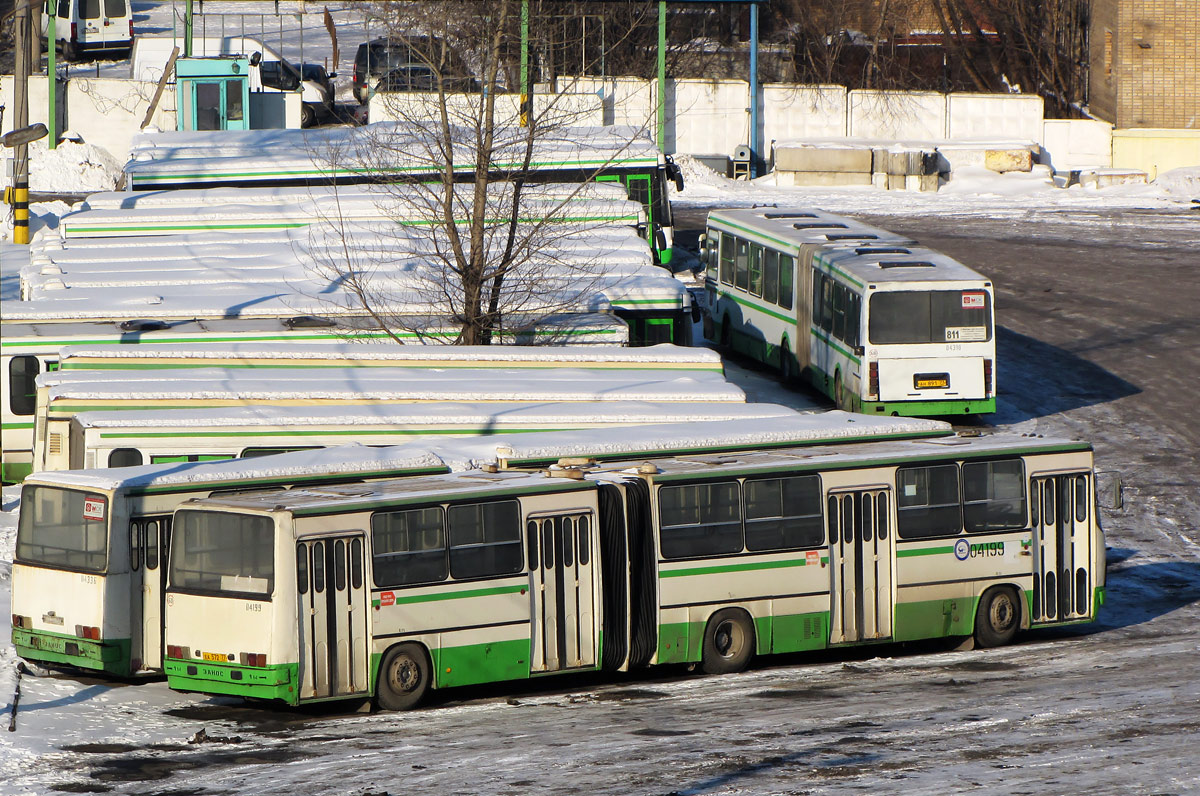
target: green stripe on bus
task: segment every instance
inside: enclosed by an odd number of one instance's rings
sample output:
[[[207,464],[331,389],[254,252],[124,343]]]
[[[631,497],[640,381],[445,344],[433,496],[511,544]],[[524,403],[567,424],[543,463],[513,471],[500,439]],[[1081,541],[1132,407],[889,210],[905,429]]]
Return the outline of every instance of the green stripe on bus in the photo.
[[[5,430],[20,430],[31,429],[35,426],[33,422],[19,422],[17,423],[6,423],[0,424],[0,429]]]
[[[511,433],[535,433],[576,430],[569,427],[494,428],[473,426],[423,429],[377,429],[368,431],[358,428],[331,430],[294,430],[183,432],[100,432],[99,436],[103,439],[207,438],[279,437],[334,436],[389,435],[406,436],[443,435],[488,436]]]
[[[896,558],[902,558],[949,554],[953,554],[954,550],[954,546],[945,546],[943,547],[917,548],[905,548],[897,547],[896,552]]]
[[[795,324],[798,320],[793,316],[788,316],[772,310],[752,301],[729,292],[720,291],[718,296],[730,299],[736,303],[756,310],[789,324]]]
[[[668,578],[752,571],[806,566],[806,560],[801,558],[781,560],[720,565],[671,570],[660,570],[660,578]],[[821,561],[824,566],[828,561],[828,557],[822,557]]]
[[[395,367],[410,369],[514,369],[534,371],[570,367],[591,370],[665,370],[687,372],[705,372],[722,373],[723,369],[721,365],[679,364],[650,362],[649,367],[640,362],[591,363],[567,361],[541,363],[537,361],[491,362],[469,361],[440,361],[427,364],[418,360],[375,360],[367,362],[349,359],[339,361],[322,359],[321,363],[297,365],[295,360],[279,360],[280,364],[242,361],[225,361],[221,358],[197,358],[166,362],[146,361],[150,357],[133,357],[109,361],[93,362],[84,357],[64,360],[59,370],[117,371],[130,370],[190,369],[217,367],[227,369],[330,369],[352,367],[384,368]]]
[[[182,483],[169,485],[140,487],[136,486],[128,488],[128,494],[132,496],[169,494],[173,493],[223,489],[230,487],[246,487],[246,478],[235,479]],[[344,482],[347,473],[328,473],[319,475],[284,476],[268,478],[255,478],[252,482],[255,489],[279,485],[306,485]],[[368,471],[356,471],[351,474],[356,478],[367,479],[428,475],[441,475],[449,472],[448,467],[421,467]]]
[[[400,605],[433,602],[482,597],[523,592],[527,590],[527,584],[523,583],[514,585],[461,591],[447,591],[405,596],[396,595],[394,605]],[[380,598],[372,598],[372,607],[381,607]]]

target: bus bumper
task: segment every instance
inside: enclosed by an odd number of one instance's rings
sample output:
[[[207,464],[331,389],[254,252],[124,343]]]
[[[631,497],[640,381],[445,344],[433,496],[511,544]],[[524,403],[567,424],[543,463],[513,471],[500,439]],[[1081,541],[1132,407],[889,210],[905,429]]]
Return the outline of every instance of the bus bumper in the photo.
[[[164,665],[168,686],[176,691],[226,695],[267,700],[279,700],[291,705],[298,705],[298,668],[295,663],[264,667],[253,667],[194,660],[184,660],[167,658]]]
[[[865,414],[878,415],[892,415],[921,417],[943,415],[957,415],[988,414],[996,412],[996,399],[993,397],[988,399],[966,400],[883,402],[862,401],[857,411]]]
[[[130,662],[131,639],[86,640],[71,636],[63,636],[14,628],[12,632],[13,645],[18,655],[28,660],[70,665],[75,667],[100,671],[119,676],[127,676],[132,674]]]

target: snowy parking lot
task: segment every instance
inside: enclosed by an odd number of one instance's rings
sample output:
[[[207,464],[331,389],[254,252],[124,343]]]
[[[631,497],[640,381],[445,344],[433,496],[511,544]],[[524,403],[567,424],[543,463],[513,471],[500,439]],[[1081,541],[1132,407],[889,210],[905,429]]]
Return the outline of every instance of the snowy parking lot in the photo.
[[[49,672],[24,676],[14,732],[0,732],[0,793],[287,794],[513,793],[708,794],[782,793],[1181,794],[1200,792],[1200,770],[1192,760],[1200,729],[1200,431],[1193,419],[1200,382],[1200,249],[1200,211],[1188,207],[1185,187],[1175,196],[1154,187],[1103,194],[1045,188],[904,196],[865,190],[794,190],[696,182],[679,201],[683,226],[697,226],[707,207],[757,202],[816,205],[911,235],[991,276],[997,287],[999,412],[971,421],[1016,432],[1090,439],[1112,496],[1102,518],[1109,543],[1108,602],[1095,625],[1025,635],[1009,648],[956,651],[946,644],[898,646],[761,659],[741,675],[707,676],[673,667],[626,677],[578,677],[438,693],[427,708],[409,714],[359,713],[345,707],[299,712],[170,692],[162,680],[129,684]],[[824,401],[803,388],[784,389],[769,374],[734,358],[728,372],[754,399],[808,408]],[[8,489],[0,534],[0,616],[6,618],[17,492]],[[6,622],[0,631],[0,707],[9,716],[15,659]]]

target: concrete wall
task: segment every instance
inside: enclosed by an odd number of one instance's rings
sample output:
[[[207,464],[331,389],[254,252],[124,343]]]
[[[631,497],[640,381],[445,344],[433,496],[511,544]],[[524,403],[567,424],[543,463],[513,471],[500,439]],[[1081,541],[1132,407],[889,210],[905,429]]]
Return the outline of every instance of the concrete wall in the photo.
[[[1125,129],[1112,131],[1112,167],[1117,168],[1130,168],[1145,171],[1148,179],[1153,180],[1163,173],[1175,168],[1200,166],[1200,130],[1160,129]]]
[[[132,138],[139,130],[155,92],[157,83],[110,78],[85,78],[75,77],[67,83],[68,114],[67,121],[70,129],[82,136],[86,142],[103,147],[119,162],[127,160]],[[175,90],[169,84],[164,90],[158,107],[149,124],[163,130],[175,130]]]
[[[1042,122],[1043,132],[1041,138],[1043,153],[1040,161],[1061,172],[1079,168],[1098,167],[1108,167],[1112,165],[1112,125],[1106,122],[1083,119],[1067,120],[1049,119]]]
[[[933,92],[912,92],[865,90],[856,90],[849,93],[849,118],[848,133],[851,137],[894,139],[938,139],[946,137],[946,95]]]
[[[772,141],[805,138],[838,138],[847,136],[848,93],[844,86],[826,85],[767,84],[763,88],[764,140],[768,146]]]
[[[540,118],[550,117],[556,124],[594,126],[603,124],[604,114],[602,97],[590,93],[564,94],[538,93],[534,92],[534,114]],[[391,121],[420,118],[425,119],[438,118],[438,95],[420,92],[396,92],[376,95],[369,100],[368,118],[370,122]],[[479,95],[449,95],[446,101],[452,124],[456,118],[467,120],[477,117]],[[520,97],[514,93],[496,96],[495,112],[498,125],[515,124],[519,121]]]
[[[677,80],[668,84],[666,140],[668,151],[709,154],[730,154],[738,144],[750,144],[749,115],[749,88],[747,82],[730,80]]]

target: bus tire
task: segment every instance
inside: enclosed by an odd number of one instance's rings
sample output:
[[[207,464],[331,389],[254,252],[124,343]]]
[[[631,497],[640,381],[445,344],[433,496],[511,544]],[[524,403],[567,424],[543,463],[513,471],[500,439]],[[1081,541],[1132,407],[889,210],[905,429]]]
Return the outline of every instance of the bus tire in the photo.
[[[1020,624],[1020,604],[1016,594],[1010,587],[995,587],[985,592],[980,601],[976,612],[974,635],[977,646],[984,648],[1004,646],[1011,642]]]
[[[419,704],[429,688],[431,667],[427,654],[419,644],[403,643],[391,648],[381,662],[376,688],[376,703],[380,709],[391,711],[409,710]]]
[[[836,373],[834,381],[833,396],[835,407],[840,410],[846,410],[843,386],[841,372]]]
[[[724,609],[714,614],[708,621],[705,632],[702,651],[701,667],[706,674],[721,674],[741,671],[746,668],[753,654],[754,640],[753,623],[744,611],[736,609]]]
[[[731,336],[730,319],[728,315],[725,315],[721,323],[720,330],[720,346],[726,349],[730,349],[731,345]]]

